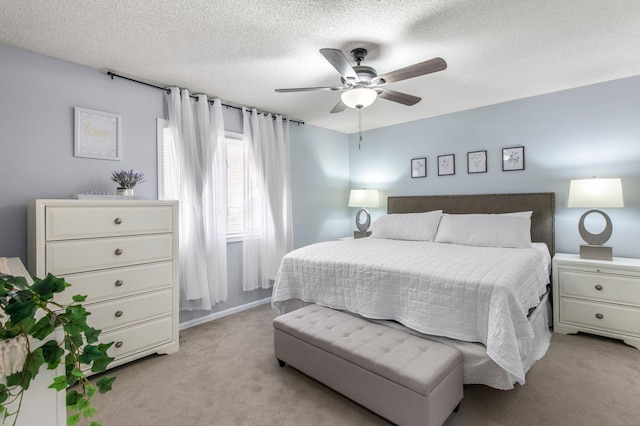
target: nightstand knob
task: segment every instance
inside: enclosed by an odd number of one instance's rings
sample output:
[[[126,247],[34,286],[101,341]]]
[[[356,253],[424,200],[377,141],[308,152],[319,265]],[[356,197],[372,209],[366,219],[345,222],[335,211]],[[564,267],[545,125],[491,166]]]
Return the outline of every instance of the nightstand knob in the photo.
[[[603,286],[599,284],[595,286],[595,289],[599,291],[603,290]]]
[[[115,312],[115,317],[119,317],[118,318],[122,316],[123,314],[123,312],[119,310]]]
[[[115,253],[116,257],[117,256],[121,255],[123,251],[120,249],[116,249],[114,253]]]
[[[122,219],[120,218],[115,218],[114,222],[117,226],[118,225],[122,223]]]
[[[115,282],[115,286],[117,287],[121,287],[123,284],[123,280],[116,280]]]
[[[603,317],[603,314],[598,313],[595,315],[597,319],[603,319],[604,315]]]
[[[121,341],[119,341],[115,343],[115,347],[118,348],[119,348],[123,346],[123,342]]]

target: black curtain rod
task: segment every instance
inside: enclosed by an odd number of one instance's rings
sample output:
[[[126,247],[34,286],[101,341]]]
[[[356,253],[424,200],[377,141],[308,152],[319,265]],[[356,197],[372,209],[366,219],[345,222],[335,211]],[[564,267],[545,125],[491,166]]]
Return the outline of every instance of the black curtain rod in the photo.
[[[116,77],[124,79],[133,82],[141,84],[158,89],[165,91],[170,94],[171,90],[166,87],[163,87],[138,80],[134,79],[124,76],[108,71],[107,75],[111,77],[112,80]],[[298,125],[305,124],[304,121],[294,120],[295,119],[283,118]],[[222,106],[239,110],[243,108],[235,106],[222,103]],[[198,99],[197,96],[189,94],[191,98]],[[258,111],[258,113],[268,115],[268,113]],[[208,102],[213,103],[213,100],[209,100]],[[249,110],[251,114],[253,110]]]

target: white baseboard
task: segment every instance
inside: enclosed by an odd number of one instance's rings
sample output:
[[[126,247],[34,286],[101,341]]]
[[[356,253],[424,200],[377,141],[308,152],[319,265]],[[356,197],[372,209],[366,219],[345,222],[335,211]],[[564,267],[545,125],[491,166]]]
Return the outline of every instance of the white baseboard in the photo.
[[[208,315],[184,322],[179,324],[179,330],[182,330],[208,322],[230,315],[254,308],[271,302],[271,297],[259,300],[246,304],[238,306],[222,311],[213,313]]]

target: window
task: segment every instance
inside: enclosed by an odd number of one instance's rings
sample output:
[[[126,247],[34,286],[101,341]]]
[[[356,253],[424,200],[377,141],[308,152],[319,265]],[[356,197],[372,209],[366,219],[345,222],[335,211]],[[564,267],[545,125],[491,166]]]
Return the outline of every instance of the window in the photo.
[[[244,229],[244,213],[245,173],[247,162],[246,152],[243,137],[241,133],[226,132],[225,142],[227,147],[227,200],[228,206],[227,229],[227,241],[241,241]],[[159,199],[177,199],[177,160],[173,147],[171,131],[168,126],[168,120],[158,119],[157,129],[158,149],[158,189]]]
[[[227,206],[228,210],[227,227],[227,233],[228,237],[241,237],[243,233],[244,229],[245,183],[245,173],[247,162],[247,158],[244,141],[241,139],[242,135],[237,135],[241,138],[231,138],[228,133],[226,138],[227,154]]]
[[[177,165],[175,152],[173,148],[172,137],[170,129],[168,125],[168,120],[162,119],[157,119],[158,159],[158,198],[164,200],[177,200],[177,190],[176,186],[177,178]]]

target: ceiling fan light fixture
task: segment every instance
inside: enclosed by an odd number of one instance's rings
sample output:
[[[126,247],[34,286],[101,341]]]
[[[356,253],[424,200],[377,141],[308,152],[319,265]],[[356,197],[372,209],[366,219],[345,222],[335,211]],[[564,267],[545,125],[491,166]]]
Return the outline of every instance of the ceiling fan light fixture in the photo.
[[[347,106],[351,108],[362,108],[370,106],[375,100],[377,96],[377,92],[373,89],[360,87],[348,90],[342,93],[341,98],[342,102]]]

